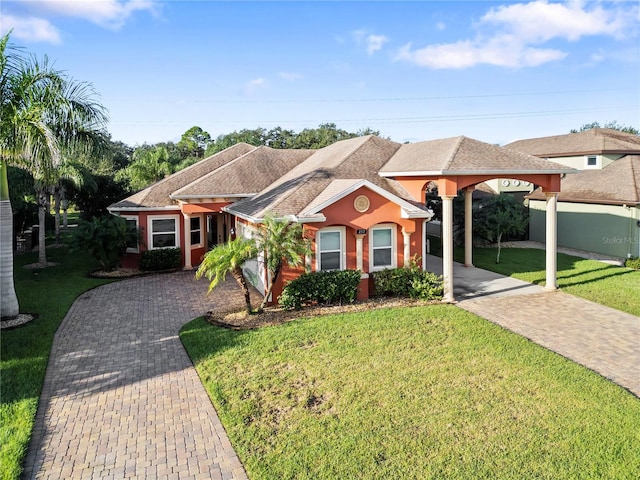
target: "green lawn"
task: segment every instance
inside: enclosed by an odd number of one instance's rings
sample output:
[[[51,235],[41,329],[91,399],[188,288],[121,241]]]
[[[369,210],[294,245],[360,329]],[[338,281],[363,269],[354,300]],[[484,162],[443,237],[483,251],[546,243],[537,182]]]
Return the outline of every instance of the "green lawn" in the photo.
[[[440,478],[453,479],[582,479],[636,479],[640,470],[640,401],[625,390],[582,367],[450,304],[423,307],[381,310],[294,321],[280,326],[246,331],[232,331],[211,326],[200,318],[186,325],[180,334],[237,452],[252,479]]]
[[[636,315],[640,317],[640,271],[559,253],[557,257],[557,280],[559,288],[567,293]],[[546,279],[545,268],[545,251],[538,249],[503,248],[501,254],[501,264],[495,264],[496,248],[474,248],[473,262],[476,267],[507,275],[536,284],[544,284]],[[464,251],[456,249],[455,261],[464,262]]]
[[[54,334],[78,294],[107,281],[88,278],[86,273],[96,268],[95,262],[85,254],[79,253],[69,254],[67,247],[47,250],[48,261],[63,262],[60,266],[39,270],[25,270],[22,265],[37,262],[37,254],[32,253],[15,257],[15,285],[22,312],[38,312],[38,318],[25,326],[2,331],[0,351],[0,466],[0,479],[19,479],[22,462],[27,449]]]

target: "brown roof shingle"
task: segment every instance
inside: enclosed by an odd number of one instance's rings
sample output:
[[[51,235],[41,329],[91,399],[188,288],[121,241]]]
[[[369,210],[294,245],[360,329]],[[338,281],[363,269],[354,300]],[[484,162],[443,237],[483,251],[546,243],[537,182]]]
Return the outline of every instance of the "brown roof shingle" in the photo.
[[[556,157],[587,154],[620,153],[629,154],[640,154],[640,137],[635,135],[611,129],[595,128],[577,133],[520,140],[506,145],[506,148],[541,157]]]

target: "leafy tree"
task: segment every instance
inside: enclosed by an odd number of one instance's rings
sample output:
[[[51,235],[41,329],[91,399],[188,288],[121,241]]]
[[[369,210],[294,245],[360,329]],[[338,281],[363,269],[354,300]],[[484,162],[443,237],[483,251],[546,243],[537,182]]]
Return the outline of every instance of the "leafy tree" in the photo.
[[[585,124],[578,130],[574,129],[571,130],[570,133],[577,133],[589,130],[595,128],[604,128],[616,130],[623,132],[628,133],[635,135],[640,135],[640,130],[637,129],[631,126],[627,126],[619,124],[616,120],[609,122],[605,123],[603,127],[596,121],[591,123]]]
[[[11,186],[10,193],[10,201],[13,211],[13,226],[14,232],[23,232],[37,222],[37,206],[34,193],[35,189],[33,176],[27,171],[20,168],[8,166],[8,182]]]
[[[141,190],[172,173],[172,168],[169,162],[169,153],[166,147],[162,146],[158,146],[151,148],[137,148],[133,154],[133,161],[124,169],[119,171],[116,176],[116,180],[127,182],[131,190],[136,191]]]
[[[0,186],[2,245],[0,252],[1,274],[2,316],[16,316],[19,311],[13,283],[13,260],[12,255],[13,233],[7,171],[7,165],[11,163],[26,169],[33,175],[38,191],[40,234],[39,264],[46,265],[46,254],[44,242],[44,224],[45,210],[48,204],[48,191],[59,180],[57,168],[64,153],[87,150],[95,145],[98,135],[106,121],[106,113],[103,107],[94,100],[94,92],[90,84],[75,81],[50,66],[46,56],[41,62],[32,57],[25,58],[9,45],[9,35],[5,35],[0,41]]]
[[[121,259],[126,252],[127,246],[140,241],[140,234],[138,230],[120,217],[112,215],[107,215],[100,217],[95,217],[90,221],[80,220],[74,239],[74,249],[88,251],[98,260],[102,269],[106,271],[111,271],[117,268],[120,264]]]
[[[252,314],[249,285],[243,273],[242,266],[246,261],[257,256],[257,251],[255,241],[242,238],[238,238],[229,242],[218,245],[206,253],[202,262],[196,272],[196,279],[200,279],[203,275],[210,281],[208,292],[209,293],[221,282],[225,279],[226,275],[230,273],[234,278],[242,290],[244,295],[247,314]]]
[[[511,195],[502,192],[500,195],[489,197],[482,202],[476,212],[476,217],[474,221],[475,230],[488,241],[497,243],[497,249],[496,263],[500,263],[501,243],[503,235],[520,235],[525,233],[528,223],[528,209]]]
[[[184,156],[187,157],[203,158],[202,157],[209,144],[212,141],[209,133],[201,129],[201,127],[193,126],[183,134],[177,145],[184,152]]]
[[[265,217],[262,226],[255,238],[257,250],[264,253],[264,264],[269,276],[269,285],[257,312],[262,312],[272,292],[273,287],[279,278],[285,264],[294,267],[304,264],[305,255],[309,253],[308,241],[304,238],[302,224],[276,219],[270,215]]]

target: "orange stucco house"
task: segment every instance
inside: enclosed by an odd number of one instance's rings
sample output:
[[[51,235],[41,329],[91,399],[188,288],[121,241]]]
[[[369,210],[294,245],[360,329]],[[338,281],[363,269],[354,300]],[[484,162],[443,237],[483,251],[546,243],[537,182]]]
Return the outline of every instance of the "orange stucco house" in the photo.
[[[182,248],[184,269],[196,267],[208,249],[238,236],[250,237],[268,214],[303,224],[306,237],[311,239],[312,255],[308,258],[306,268],[312,270],[357,269],[363,273],[358,298],[368,298],[371,287],[369,272],[406,265],[412,257],[426,258],[426,224],[434,214],[424,205],[427,184],[434,182],[443,201],[443,261],[445,300],[453,301],[453,258],[452,199],[463,189],[471,193],[477,184],[493,178],[517,178],[541,186],[548,198],[547,253],[547,288],[555,288],[555,206],[561,176],[574,170],[550,161],[464,137],[459,137],[408,144],[401,144],[375,136],[365,136],[341,141],[318,150],[281,150],[240,143],[192,165],[109,207],[109,211],[137,225],[143,233],[144,241],[126,254],[125,263],[135,267],[143,250],[172,247]],[[247,275],[258,289],[264,291],[266,279],[259,258],[246,265]],[[301,270],[283,271],[282,280],[272,290],[276,300],[285,282],[300,274]],[[472,250],[470,234],[465,244],[465,265],[472,267]],[[471,194],[465,205],[466,221],[471,222]]]

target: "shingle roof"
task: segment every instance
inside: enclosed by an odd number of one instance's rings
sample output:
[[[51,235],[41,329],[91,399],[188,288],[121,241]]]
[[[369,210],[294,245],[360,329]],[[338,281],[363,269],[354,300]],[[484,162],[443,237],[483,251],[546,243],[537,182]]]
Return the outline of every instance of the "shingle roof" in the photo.
[[[619,153],[634,154],[640,153],[640,136],[609,129],[595,128],[583,132],[553,136],[520,140],[509,144],[504,147],[525,153],[542,157],[555,157],[585,154]]]
[[[256,194],[280,178],[304,160],[314,153],[314,150],[283,150],[262,146],[256,148],[172,193],[172,198],[178,199],[199,198],[239,195],[246,196]]]
[[[261,219],[269,212],[277,216],[297,216],[303,213],[336,180],[365,180],[402,199],[415,200],[397,181],[380,177],[377,172],[399,148],[400,144],[374,136],[366,136],[341,141],[319,150],[280,179],[251,199],[245,199],[227,207],[227,211],[248,218]],[[343,184],[339,182],[333,186]]]
[[[610,164],[605,168],[596,170],[585,170],[573,175],[569,175],[562,179],[561,190],[558,197],[559,201],[586,203],[615,204],[623,204],[636,205],[640,204],[640,155],[628,155]],[[544,200],[544,195],[537,190],[527,197],[537,200]]]
[[[430,175],[485,174],[503,175],[533,173],[567,173],[573,170],[563,165],[519,152],[465,137],[460,136],[450,138],[402,145],[392,158],[381,168],[380,174],[386,176]]]
[[[171,193],[206,175],[210,172],[257,148],[257,147],[244,143],[238,143],[229,148],[217,153],[163,179],[125,199],[110,205],[109,210],[116,210],[126,208],[145,208],[177,206],[177,202],[170,198]]]

